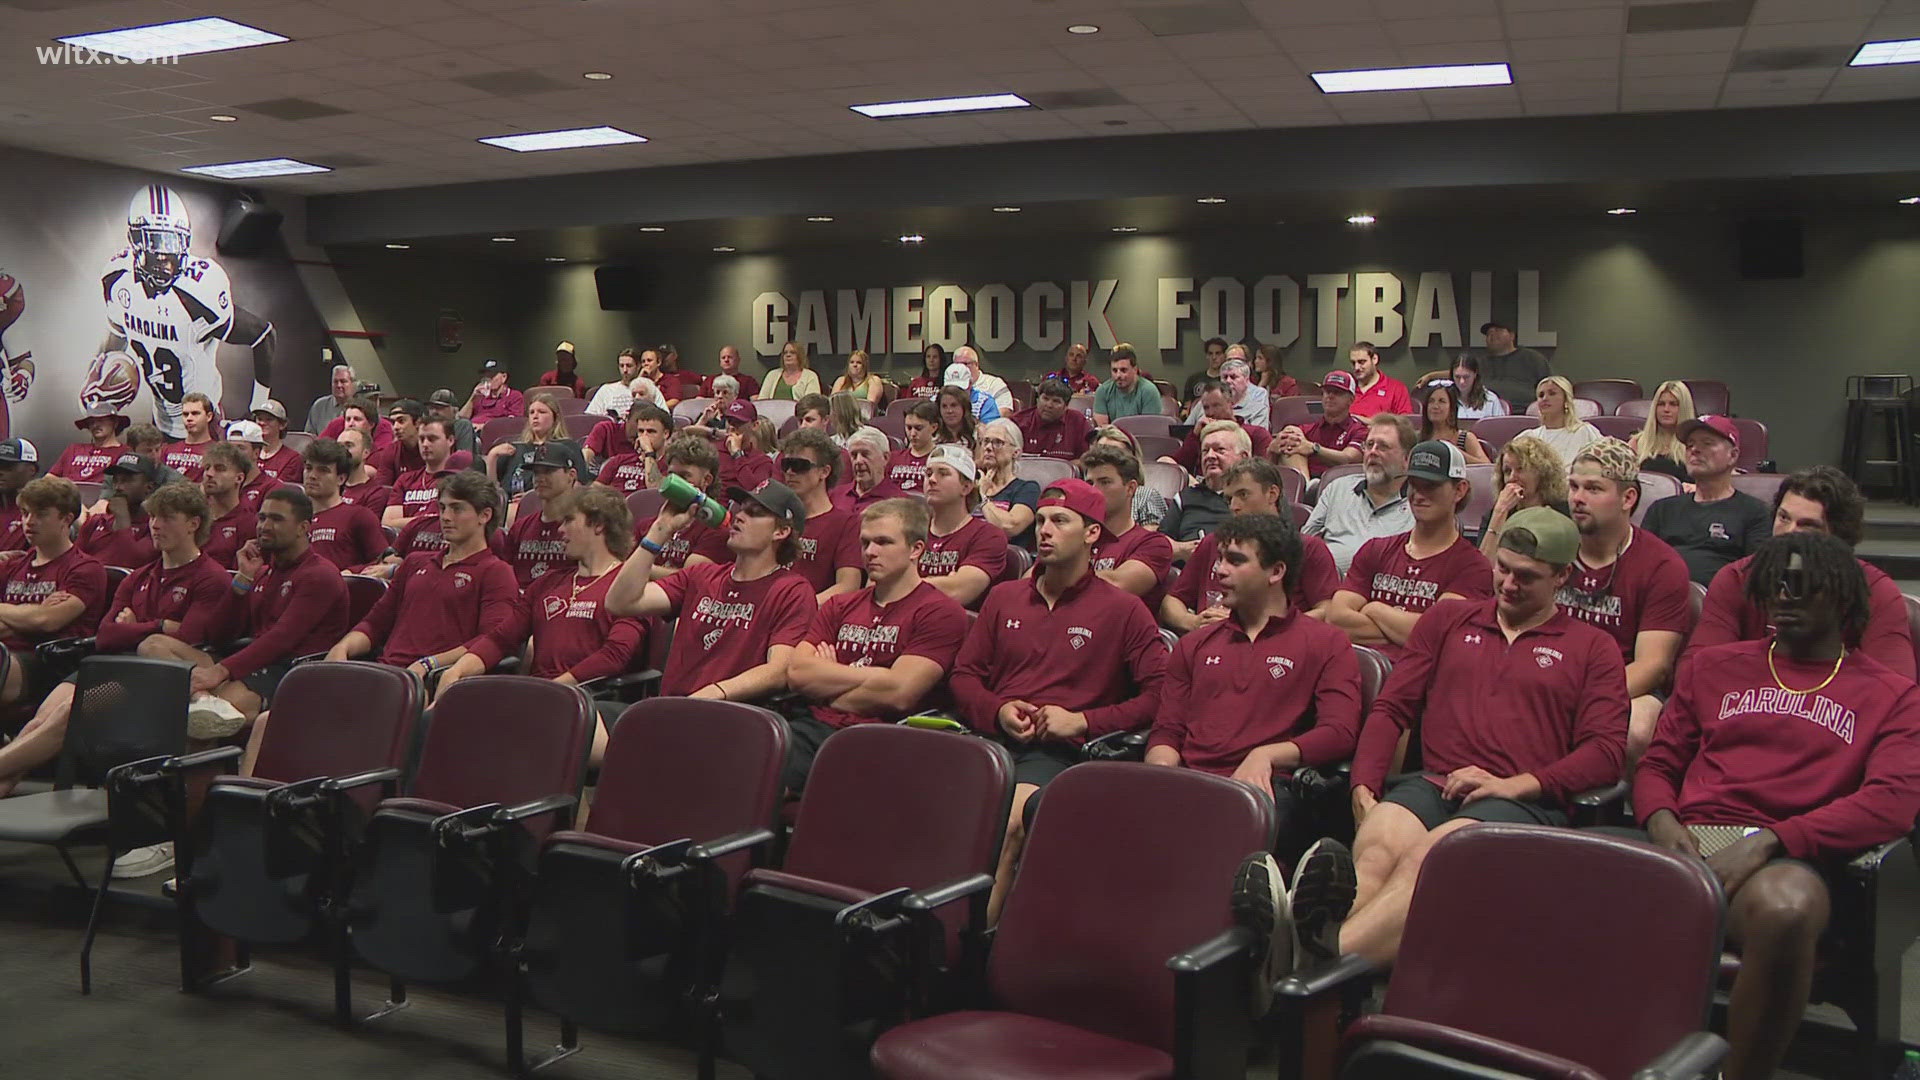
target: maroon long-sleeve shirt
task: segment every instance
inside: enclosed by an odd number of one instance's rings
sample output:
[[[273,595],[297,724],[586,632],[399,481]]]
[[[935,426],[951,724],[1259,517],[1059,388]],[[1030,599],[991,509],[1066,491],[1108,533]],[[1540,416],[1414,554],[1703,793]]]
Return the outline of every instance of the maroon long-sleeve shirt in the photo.
[[[1040,705],[1055,705],[1087,715],[1086,738],[1145,727],[1154,720],[1166,668],[1167,652],[1154,621],[1138,598],[1089,572],[1050,608],[1037,588],[1037,575],[991,588],[959,654],[949,682],[959,708],[978,732],[999,734],[998,712],[1006,701],[1017,699]]]
[[[488,668],[501,658],[498,642],[516,617],[521,598],[512,567],[485,549],[443,566],[443,554],[421,552],[408,556],[395,572],[389,589],[354,629],[372,640],[380,662],[399,666],[461,645],[477,655]]]
[[[226,624],[226,600],[232,580],[224,568],[203,552],[177,568],[165,568],[163,559],[156,559],[125,577],[109,603],[96,635],[98,650],[106,654],[132,651],[145,637],[162,632],[162,620],[174,620],[181,625],[171,636],[190,645],[209,642]],[[131,610],[132,622],[115,621],[122,609]]]
[[[1556,611],[1547,621],[1508,642],[1499,626],[1495,600],[1439,602],[1422,616],[1364,725],[1355,756],[1352,783],[1381,795],[1399,736],[1418,720],[1424,773],[1441,778],[1459,768],[1475,765],[1503,778],[1531,772],[1549,800],[1563,803],[1573,794],[1617,781],[1623,768],[1628,712],[1624,668],[1617,645],[1608,634]]]
[[[1171,655],[1148,748],[1165,744],[1179,752],[1185,766],[1230,776],[1252,749],[1291,740],[1299,748],[1302,765],[1323,765],[1344,759],[1354,753],[1360,722],[1360,673],[1353,649],[1343,631],[1291,609],[1285,616],[1270,618],[1251,639],[1234,617],[1195,630],[1181,640]]]
[[[1683,664],[1689,662],[1703,649],[1734,642],[1764,639],[1771,637],[1766,614],[1748,600],[1746,594],[1751,555],[1718,570],[1711,583],[1700,615],[1682,657]],[[1861,562],[1869,588],[1869,620],[1857,649],[1895,672],[1916,677],[1915,654],[1903,596],[1897,583],[1877,567]]]
[[[253,640],[245,647],[222,661],[232,679],[240,679],[265,667],[301,656],[323,653],[347,633],[349,606],[347,588],[337,568],[310,548],[301,557],[285,565],[269,561],[246,594],[232,593],[228,601],[230,618],[243,619]]]
[[[1801,859],[1847,857],[1908,833],[1920,811],[1920,687],[1859,650],[1847,653],[1836,675],[1832,661],[1803,663],[1777,653],[1769,671],[1769,639],[1709,647],[1681,672],[1674,694],[1662,712],[1655,739],[1636,771],[1632,806],[1642,821],[1665,808],[1686,824],[1767,826],[1779,837],[1787,854]],[[1792,693],[1780,687],[1818,687],[1831,673],[1834,677],[1816,692]]]

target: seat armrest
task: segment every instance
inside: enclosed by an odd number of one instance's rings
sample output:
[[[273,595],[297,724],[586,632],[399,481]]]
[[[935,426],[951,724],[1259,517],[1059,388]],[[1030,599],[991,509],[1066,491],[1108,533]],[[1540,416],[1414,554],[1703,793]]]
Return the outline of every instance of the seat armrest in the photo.
[[[561,814],[563,821],[570,820],[572,812],[578,807],[578,796],[562,794],[554,794],[514,806],[498,809],[489,819],[492,824],[509,824],[548,814]]]
[[[177,757],[171,760],[166,767],[171,771],[179,772],[240,759],[245,752],[242,748],[235,746],[222,746]]]
[[[1235,927],[1169,958],[1165,965],[1179,977],[1203,972],[1241,954],[1251,955],[1255,942],[1252,932],[1243,927]]]
[[[693,845],[686,850],[686,858],[691,861],[710,862],[731,854],[769,843],[776,838],[772,829],[762,827],[737,833],[708,842]]]
[[[1860,879],[1871,879],[1879,873],[1882,866],[1897,851],[1910,842],[1910,837],[1903,836],[1871,849],[1849,860],[1846,865],[1847,874]]]
[[[1630,788],[1630,782],[1623,778],[1609,785],[1581,792],[1573,796],[1569,803],[1570,816],[1574,825],[1580,827],[1590,827],[1609,823],[1621,817]]]
[[[1675,1044],[1647,1065],[1633,1074],[1635,1080],[1708,1080],[1717,1074],[1718,1068],[1728,1050],[1727,1041],[1711,1032],[1700,1031],[1686,1034]]]
[[[587,680],[578,685],[594,699],[604,699],[617,697],[621,691],[659,681],[663,676],[663,672],[657,669],[648,669],[640,671],[620,673]]]
[[[170,769],[175,757],[168,755],[160,755],[124,763],[109,770],[105,777],[107,789],[127,791],[168,778]]]
[[[1148,728],[1127,731],[1113,732],[1088,741],[1082,748],[1082,757],[1086,760],[1140,760],[1144,758],[1146,746],[1150,736]]]
[[[950,903],[990,890],[993,883],[992,875],[981,873],[953,880],[931,888],[910,893],[902,898],[899,903],[901,910],[917,915],[928,914]]]
[[[1238,1080],[1246,1076],[1247,1051],[1254,1041],[1255,1028],[1250,1015],[1249,974],[1253,969],[1256,938],[1247,928],[1233,927],[1168,959],[1165,965],[1173,972],[1175,1016],[1174,1048],[1175,1076],[1207,1080]]]
[[[1378,965],[1358,954],[1346,954],[1329,964],[1303,971],[1298,971],[1276,983],[1275,992],[1277,997],[1304,1004],[1329,994],[1346,989],[1378,972]]]
[[[387,767],[355,774],[327,779],[322,782],[321,789],[329,794],[339,794],[352,789],[374,783],[396,784],[402,775],[398,768]]]

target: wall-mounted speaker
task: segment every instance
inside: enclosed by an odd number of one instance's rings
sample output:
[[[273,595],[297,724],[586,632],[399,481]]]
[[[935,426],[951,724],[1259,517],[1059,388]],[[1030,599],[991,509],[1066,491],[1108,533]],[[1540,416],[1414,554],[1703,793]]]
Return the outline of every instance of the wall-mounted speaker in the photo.
[[[1741,221],[1738,226],[1738,254],[1740,275],[1744,279],[1757,280],[1798,279],[1804,274],[1804,239],[1802,221],[1792,218],[1749,218]]]
[[[245,258],[263,257],[277,253],[276,243],[283,216],[281,212],[246,196],[239,196],[230,203],[223,216],[216,244],[218,252],[223,255]]]
[[[602,266],[595,269],[594,273],[599,305],[602,310],[617,311],[646,311],[651,304],[655,281],[653,272],[638,267]]]

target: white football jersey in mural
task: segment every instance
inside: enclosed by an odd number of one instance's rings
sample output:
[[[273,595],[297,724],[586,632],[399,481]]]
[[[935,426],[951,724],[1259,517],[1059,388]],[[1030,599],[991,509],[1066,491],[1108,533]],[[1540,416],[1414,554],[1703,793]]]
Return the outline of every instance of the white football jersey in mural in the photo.
[[[210,259],[188,256],[171,284],[153,293],[134,274],[135,255],[125,248],[110,259],[102,278],[107,320],[113,332],[125,338],[154,400],[154,423],[171,438],[185,438],[180,406],[185,393],[200,392],[218,404],[222,399],[222,379],[216,361],[219,344],[232,328],[235,313],[227,272]]]

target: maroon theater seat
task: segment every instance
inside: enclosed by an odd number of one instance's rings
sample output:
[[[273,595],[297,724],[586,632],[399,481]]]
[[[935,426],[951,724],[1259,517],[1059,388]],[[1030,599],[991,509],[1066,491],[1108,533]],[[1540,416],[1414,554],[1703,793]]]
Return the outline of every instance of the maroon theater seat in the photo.
[[[1153,436],[1170,437],[1170,429],[1174,419],[1170,416],[1142,414],[1138,415],[1122,417],[1114,421],[1114,425],[1138,439],[1142,436]]]
[[[1641,524],[1650,506],[1659,499],[1681,494],[1683,489],[1680,481],[1668,474],[1643,471],[1638,474],[1640,489],[1639,500],[1631,516],[1632,523],[1637,525]]]
[[[1639,383],[1628,379],[1598,379],[1573,382],[1574,397],[1592,400],[1601,406],[1602,415],[1614,415],[1622,403],[1643,397],[1643,392]]]
[[[1515,416],[1487,417],[1474,421],[1471,430],[1486,448],[1490,456],[1496,454],[1513,438],[1522,432],[1540,427],[1538,417],[1527,415]]]
[[[1682,382],[1689,388],[1697,415],[1731,415],[1730,390],[1725,382],[1717,380],[1683,379]]]
[[[1773,473],[1740,473],[1731,478],[1735,488],[1760,500],[1771,508],[1778,493],[1787,478],[1785,474]]]
[[[1589,422],[1605,436],[1627,441],[1640,431],[1644,424],[1644,418],[1610,415],[1603,415],[1589,418]]]
[[[1040,455],[1022,455],[1016,458],[1015,469],[1017,478],[1035,481],[1043,491],[1055,481],[1071,478],[1074,474],[1073,464],[1065,461]]]

